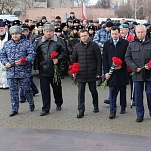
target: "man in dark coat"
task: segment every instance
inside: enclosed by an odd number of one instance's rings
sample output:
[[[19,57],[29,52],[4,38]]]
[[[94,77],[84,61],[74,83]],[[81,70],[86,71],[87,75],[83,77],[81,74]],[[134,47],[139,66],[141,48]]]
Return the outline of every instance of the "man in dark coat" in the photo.
[[[111,39],[104,43],[103,52],[103,65],[105,77],[108,81],[108,83],[110,94],[109,98],[110,102],[110,113],[109,118],[112,119],[116,116],[116,100],[119,90],[120,92],[120,98],[121,112],[119,113],[123,114],[125,113],[126,103],[126,86],[128,83],[128,78],[127,67],[125,61],[125,55],[128,44],[128,41],[127,41],[123,39],[119,38],[120,34],[120,31],[118,27],[114,26],[113,26],[111,30]],[[112,57],[117,57],[121,59],[122,61],[122,66],[116,67],[112,75],[109,74],[109,71],[112,65]],[[116,45],[113,44],[116,42]]]
[[[96,82],[97,78],[99,78],[101,74],[101,69],[102,63],[101,54],[99,48],[99,46],[94,42],[89,39],[89,35],[87,30],[81,30],[80,33],[81,42],[75,45],[72,56],[72,63],[78,62],[80,65],[80,70],[77,74],[76,77],[78,84],[78,107],[79,113],[77,114],[77,118],[81,118],[84,116],[85,108],[85,87],[86,83],[88,83],[90,91],[92,95],[94,108],[93,112],[95,112],[95,113],[99,111],[98,102],[98,93],[96,89]]]
[[[150,62],[151,56],[151,39],[148,39],[146,36],[146,27],[143,25],[139,25],[137,26],[136,27],[136,37],[138,37],[133,40],[135,41],[130,42],[129,46],[128,46],[125,58],[127,64],[132,70],[135,73],[133,77],[134,85],[135,89],[134,93],[135,97],[135,102],[137,117],[136,121],[138,122],[142,122],[144,117],[144,110],[143,99],[144,83],[145,85],[145,91],[146,91],[148,107],[150,115],[151,117],[151,70],[148,65],[149,60]]]
[[[34,70],[36,70],[37,75],[39,72],[40,76],[40,86],[42,97],[43,104],[42,111],[40,114],[40,116],[44,116],[48,114],[49,114],[51,97],[50,94],[50,83],[53,89],[53,92],[55,100],[56,108],[57,111],[61,110],[61,105],[63,104],[62,91],[61,80],[57,81],[54,81],[54,65],[58,65],[61,60],[63,59],[64,55],[63,49],[61,45],[59,45],[57,41],[57,37],[54,34],[54,29],[55,31],[54,25],[45,23],[43,27],[44,36],[43,36],[37,40],[35,46],[36,46],[35,51],[36,49],[37,54],[36,58],[34,62]],[[54,51],[58,52],[58,56],[54,59],[53,60],[50,56]]]

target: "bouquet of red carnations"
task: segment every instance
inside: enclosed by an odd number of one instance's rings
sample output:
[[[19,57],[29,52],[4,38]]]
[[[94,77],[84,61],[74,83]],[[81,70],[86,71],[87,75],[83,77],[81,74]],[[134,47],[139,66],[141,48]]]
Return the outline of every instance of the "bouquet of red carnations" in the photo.
[[[109,75],[112,75],[115,69],[115,67],[122,66],[122,60],[120,58],[116,57],[112,57],[112,65],[109,71]],[[101,88],[104,88],[102,89],[106,88],[108,80],[107,79],[101,84]]]
[[[80,69],[79,66],[81,65],[78,63],[74,63],[74,64],[69,66],[69,70],[71,71],[69,71],[72,76],[73,74],[73,80],[75,84],[77,83],[76,79],[76,75]]]
[[[57,86],[60,81],[61,81],[59,72],[57,64],[54,64],[54,75],[53,82],[56,83],[57,83]],[[57,51],[54,51],[54,52],[50,54],[50,57],[52,60],[57,58],[58,54],[59,55]]]
[[[25,63],[26,62],[26,58],[21,58],[19,59],[20,63]],[[7,68],[5,67],[1,69],[3,70],[1,71],[6,71]],[[11,65],[15,64],[15,62],[12,62]]]
[[[139,69],[143,70],[142,69],[146,67],[144,66],[149,66],[150,69],[151,67],[151,59],[149,62]],[[136,73],[134,70],[130,75],[134,76]]]

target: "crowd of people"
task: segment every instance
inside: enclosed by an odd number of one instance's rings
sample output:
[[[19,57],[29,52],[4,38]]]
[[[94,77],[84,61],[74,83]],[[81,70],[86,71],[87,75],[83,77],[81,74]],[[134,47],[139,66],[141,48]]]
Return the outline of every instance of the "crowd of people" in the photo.
[[[126,93],[126,87],[130,82],[131,90],[131,95],[130,97],[133,101],[133,106],[136,106],[137,122],[142,122],[144,117],[143,94],[145,84],[149,113],[151,117],[151,68],[150,64],[151,54],[151,41],[150,37],[151,33],[151,28],[149,23],[140,26],[137,22],[127,22],[124,18],[118,23],[114,23],[109,17],[105,22],[99,23],[99,20],[83,20],[77,19],[74,12],[70,12],[70,17],[63,23],[60,16],[56,16],[55,20],[48,21],[46,16],[42,16],[41,20],[37,22],[27,18],[24,22],[17,20],[10,22],[7,20],[0,20],[0,77],[0,88],[6,89],[9,88],[11,101],[12,110],[9,116],[11,117],[18,114],[19,106],[19,100],[22,104],[27,100],[29,104],[29,110],[34,111],[35,107],[33,97],[39,92],[33,80],[33,74],[38,75],[40,80],[40,87],[43,105],[40,116],[48,115],[51,107],[51,102],[50,83],[52,88],[55,100],[56,110],[59,111],[62,109],[63,99],[62,92],[61,79],[63,79],[67,76],[69,76],[69,66],[75,63],[79,63],[80,67],[79,71],[75,74],[72,74],[74,80],[76,78],[78,89],[78,111],[77,118],[81,118],[84,116],[85,108],[85,87],[87,82],[92,96],[94,109],[93,112],[95,113],[99,112],[99,107],[97,86],[101,86],[105,79],[109,88],[109,97],[103,102],[110,105],[110,111],[109,118],[113,120],[116,116],[116,100],[119,91],[120,93],[120,98],[121,114],[125,114],[127,102]],[[121,60],[122,64],[118,66],[114,64],[113,59],[115,57]],[[56,75],[56,66],[59,73],[59,78],[55,81]],[[57,56],[53,59],[50,55],[55,52],[57,52]],[[20,97],[18,94],[20,90]]]

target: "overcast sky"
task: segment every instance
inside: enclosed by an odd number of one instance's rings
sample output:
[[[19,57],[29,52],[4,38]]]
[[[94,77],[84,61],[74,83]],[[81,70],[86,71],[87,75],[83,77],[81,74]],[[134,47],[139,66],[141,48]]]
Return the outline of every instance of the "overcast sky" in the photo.
[[[99,0],[90,0],[90,4],[97,4],[95,3]]]

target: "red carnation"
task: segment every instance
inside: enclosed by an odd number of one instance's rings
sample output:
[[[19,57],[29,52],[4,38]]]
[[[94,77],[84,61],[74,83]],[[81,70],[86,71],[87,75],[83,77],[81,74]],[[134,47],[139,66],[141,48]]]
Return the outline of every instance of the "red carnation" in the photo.
[[[116,57],[112,57],[112,59],[113,63],[117,66],[121,66],[122,64],[122,60],[121,59]]]
[[[20,58],[20,61],[21,63],[25,63],[26,62],[26,58]]]
[[[151,68],[151,59],[148,64],[149,68]]]
[[[50,54],[50,58],[53,59],[54,59],[58,56],[58,52],[56,51],[54,51],[54,52]]]

